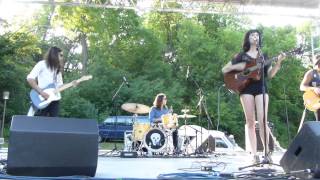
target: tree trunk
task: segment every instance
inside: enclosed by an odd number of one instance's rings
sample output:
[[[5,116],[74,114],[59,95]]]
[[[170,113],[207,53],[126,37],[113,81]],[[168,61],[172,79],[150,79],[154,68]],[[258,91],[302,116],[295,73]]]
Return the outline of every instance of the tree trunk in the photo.
[[[87,69],[88,57],[88,50],[87,41],[87,37],[85,33],[82,33],[80,37],[81,44],[82,48],[82,69],[81,74],[83,75],[87,73]]]

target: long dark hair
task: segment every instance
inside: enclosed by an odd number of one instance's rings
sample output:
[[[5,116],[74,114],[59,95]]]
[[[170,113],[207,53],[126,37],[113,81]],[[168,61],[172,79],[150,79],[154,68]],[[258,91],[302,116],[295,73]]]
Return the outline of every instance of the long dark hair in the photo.
[[[62,51],[61,49],[55,46],[54,46],[50,48],[47,52],[45,56],[46,63],[49,69],[53,70],[54,72],[54,70],[58,73],[59,73],[61,69],[61,65],[59,59],[59,55]]]
[[[262,42],[262,37],[260,31],[256,29],[252,29],[252,30],[247,31],[244,37],[243,44],[243,52],[245,52],[249,51],[250,47],[250,43],[249,38],[250,34],[257,32],[259,35],[259,45],[261,48]]]
[[[158,93],[160,94],[157,94],[154,100],[153,105],[154,106],[157,108],[161,108],[161,107],[163,104],[164,98],[167,96],[163,93]]]

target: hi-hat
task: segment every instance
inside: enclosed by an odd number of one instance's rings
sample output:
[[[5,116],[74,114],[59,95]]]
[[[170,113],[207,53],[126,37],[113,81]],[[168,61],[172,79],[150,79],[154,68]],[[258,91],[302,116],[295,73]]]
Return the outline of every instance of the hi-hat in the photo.
[[[139,114],[144,114],[149,113],[150,109],[150,107],[142,104],[134,103],[124,103],[126,104],[122,104],[121,107],[124,110],[132,113]]]
[[[178,118],[194,118],[197,116],[188,114],[183,114],[181,115],[177,115]]]
[[[187,109],[182,109],[181,112],[184,113],[184,114],[189,112],[191,110]]]

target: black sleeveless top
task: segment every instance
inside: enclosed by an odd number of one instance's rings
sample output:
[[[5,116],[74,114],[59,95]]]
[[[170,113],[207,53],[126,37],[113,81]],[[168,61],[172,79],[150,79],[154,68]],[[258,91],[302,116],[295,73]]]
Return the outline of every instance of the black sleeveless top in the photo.
[[[262,94],[263,91],[262,90],[263,82],[261,77],[260,80],[252,80],[250,84],[240,92],[240,96],[242,94],[250,94],[255,96],[256,95]],[[242,53],[238,53],[231,61],[232,65],[237,64],[242,62],[249,63],[255,60],[255,59],[250,56],[246,53],[244,52],[240,52]],[[267,82],[268,69],[269,69],[271,65],[266,65],[264,68],[264,72],[265,88],[265,92],[268,93],[268,90],[266,80]],[[267,60],[267,57],[264,53],[264,59]]]
[[[314,69],[312,72],[312,75],[313,77],[309,84],[309,86],[316,87],[320,87],[320,76],[318,72],[316,72],[318,71]]]

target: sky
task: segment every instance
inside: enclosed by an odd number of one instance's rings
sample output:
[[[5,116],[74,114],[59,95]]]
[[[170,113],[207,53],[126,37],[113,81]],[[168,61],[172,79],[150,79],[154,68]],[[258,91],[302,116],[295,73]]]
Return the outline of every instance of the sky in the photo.
[[[275,15],[250,15],[249,17],[252,21],[254,26],[261,24],[265,26],[282,26],[291,25],[295,26],[300,25],[304,22],[309,20],[305,18],[300,18],[296,16],[310,14],[310,10],[294,9],[281,8],[269,7],[263,7],[260,9],[255,6],[243,6],[240,11],[249,11],[254,13],[259,14],[263,11],[264,12],[268,12],[268,14],[277,14]],[[14,0],[0,0],[0,19],[6,19],[9,23],[14,21],[17,22],[21,21],[25,21],[32,17],[32,14],[41,8],[41,4],[28,3],[30,4],[18,2]],[[282,14],[286,14],[284,13],[290,14],[294,14],[295,16],[290,17]],[[139,4],[139,8],[143,8],[143,5]],[[18,0],[21,1],[28,1],[26,0]],[[150,2],[148,5],[150,6]]]

